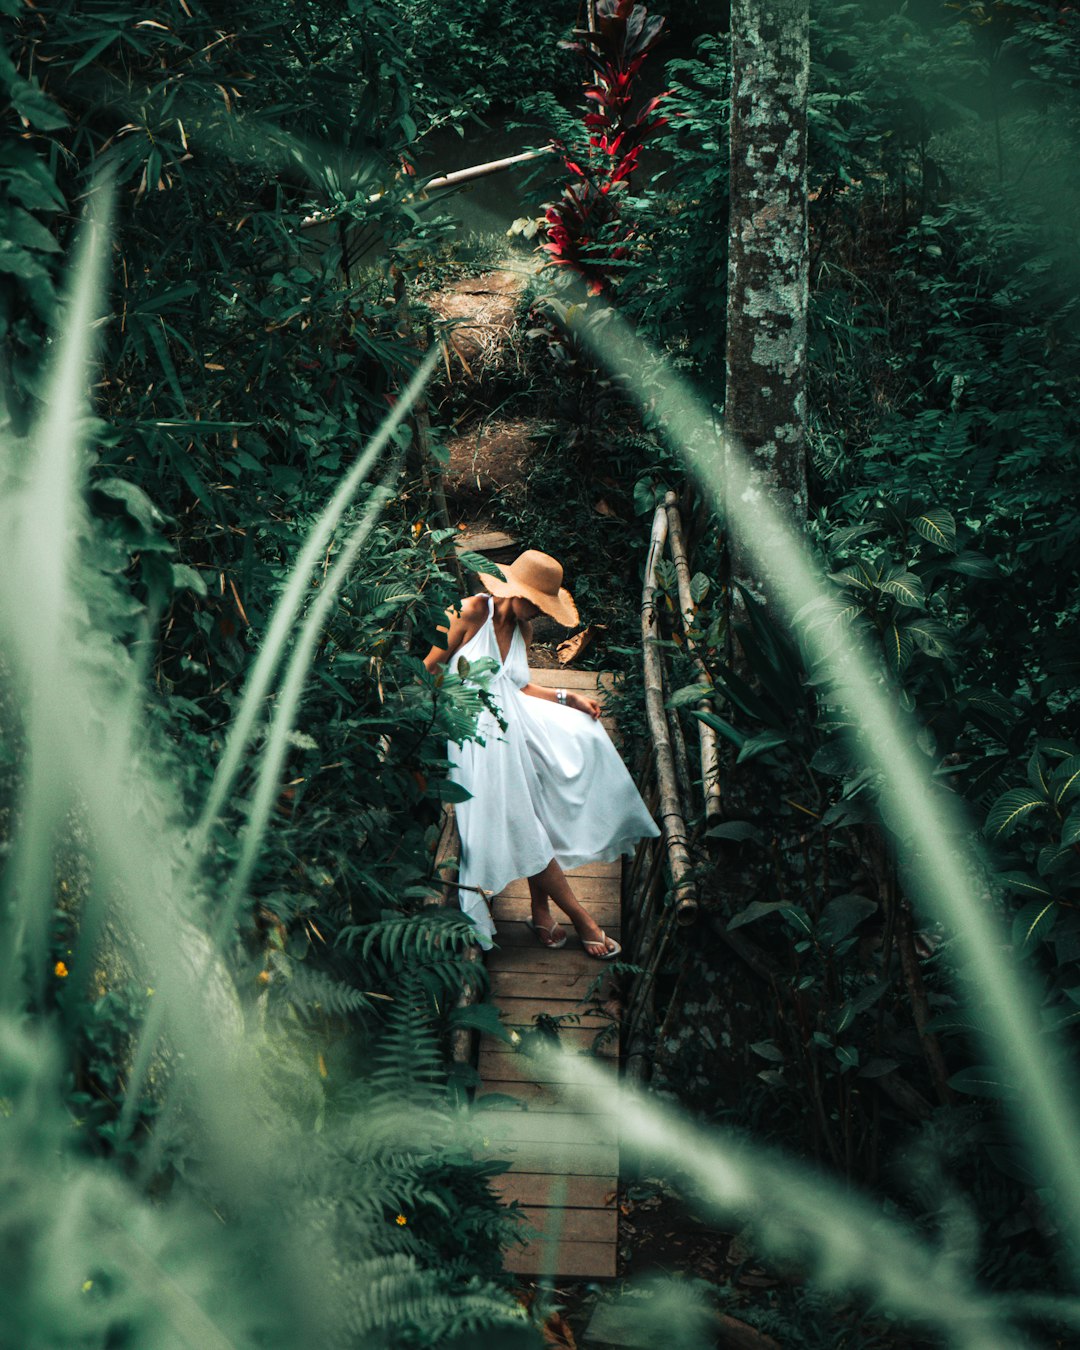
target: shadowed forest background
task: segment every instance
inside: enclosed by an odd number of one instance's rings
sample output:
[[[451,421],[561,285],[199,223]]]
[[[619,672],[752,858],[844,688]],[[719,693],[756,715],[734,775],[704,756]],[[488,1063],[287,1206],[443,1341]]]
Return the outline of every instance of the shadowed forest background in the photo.
[[[575,1345],[597,1292],[528,1286],[503,1269],[522,1224],[494,1190],[472,1067],[449,1054],[458,1032],[503,1035],[469,925],[443,897],[436,856],[449,784],[445,746],[474,730],[486,672],[423,670],[437,623],[487,563],[454,542],[476,520],[559,557],[592,640],[583,663],[620,674],[610,704],[638,781],[649,771],[639,612],[652,513],[675,492],[690,536],[693,612],[684,626],[674,564],[660,563],[656,601],[670,725],[694,748],[702,721],[720,737],[719,809],[693,757],[679,764],[697,922],[672,928],[632,1042],[642,1094],[670,1122],[670,1147],[639,1137],[620,1192],[620,1299],[672,1346],[1075,1345],[1079,1215],[1024,1124],[1030,1103],[996,1047],[987,1008],[1001,991],[974,982],[953,930],[915,897],[904,870],[923,842],[882,822],[870,724],[832,695],[805,639],[823,627],[870,648],[876,682],[910,725],[928,796],[967,812],[954,847],[1041,1024],[1028,1053],[1072,1111],[1080,1012],[1080,669],[1078,665],[1080,14],[1068,4],[762,0],[652,8],[599,0],[599,60],[586,65],[576,7],[509,0],[277,0],[219,5],[190,0],[0,0],[0,843],[0,1348]],[[731,118],[732,88],[753,91],[766,21],[805,33],[806,90],[780,99],[805,158],[792,265],[806,286],[804,339],[764,400],[739,384],[755,334],[729,274],[783,310],[793,285],[759,261],[731,260],[739,209],[761,164],[752,124]],[[680,444],[663,392],[678,380],[765,465],[767,490],[825,575],[832,602],[792,626]],[[787,1195],[800,1220],[778,1223],[764,1180],[724,1203],[695,1180],[701,1157],[753,1170],[756,1145],[801,1164],[827,1188]],[[498,342],[465,344],[447,309],[454,285],[497,271],[517,273]],[[425,184],[435,174],[554,143],[555,150],[463,194]],[[479,501],[477,450],[494,424],[516,436]],[[624,325],[645,343],[631,378],[615,355]],[[783,404],[799,434],[776,436]]]

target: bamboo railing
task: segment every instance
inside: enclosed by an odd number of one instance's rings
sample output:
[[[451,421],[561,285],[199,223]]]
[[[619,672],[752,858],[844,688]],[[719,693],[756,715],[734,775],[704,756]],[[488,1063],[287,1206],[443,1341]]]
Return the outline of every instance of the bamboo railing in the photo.
[[[661,827],[661,838],[642,841],[623,879],[622,897],[626,959],[639,967],[628,994],[624,1028],[628,1073],[633,1077],[644,1077],[645,1053],[654,1017],[654,987],[675,927],[695,922],[698,909],[694,864],[689,851],[687,816],[698,811],[694,797],[696,782],[700,781],[701,817],[709,825],[721,816],[718,748],[715,730],[699,721],[698,754],[701,775],[695,781],[678,713],[666,707],[671,694],[663,652],[658,605],[658,566],[667,551],[676,570],[680,633],[685,651],[693,658],[705,698],[713,685],[693,640],[695,608],[677,494],[669,491],[654,513],[642,592],[642,653],[649,746],[639,773],[642,795]]]

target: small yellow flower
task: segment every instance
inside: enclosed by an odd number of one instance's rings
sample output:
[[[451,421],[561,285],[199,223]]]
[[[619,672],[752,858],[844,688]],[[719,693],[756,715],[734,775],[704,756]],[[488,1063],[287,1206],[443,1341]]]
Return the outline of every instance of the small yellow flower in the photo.
[[[66,965],[63,961],[58,961],[54,967],[54,975],[58,978],[62,979],[67,977],[69,973],[68,967]]]
[[[146,993],[147,997],[151,997],[154,995],[155,991],[154,987],[146,986]]]
[[[257,982],[261,985],[267,985],[270,981],[270,972],[266,970],[261,970],[257,976]]]
[[[407,1223],[407,1219],[404,1215],[399,1213],[396,1217],[395,1223],[399,1226],[405,1226]]]
[[[92,1288],[94,1283],[92,1279],[88,1279],[82,1283],[81,1289],[83,1293],[89,1292]]]

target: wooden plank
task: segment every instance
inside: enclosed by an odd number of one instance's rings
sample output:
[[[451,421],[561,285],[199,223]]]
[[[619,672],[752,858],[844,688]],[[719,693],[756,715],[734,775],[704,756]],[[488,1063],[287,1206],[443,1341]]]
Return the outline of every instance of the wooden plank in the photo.
[[[568,1057],[555,1064],[541,1066],[538,1062],[528,1056],[496,1053],[491,1041],[481,1045],[478,1068],[481,1077],[484,1081],[519,1082],[542,1084],[583,1084],[599,1068],[609,1067],[604,1061],[595,1057]]]
[[[595,1053],[600,1057],[607,1059],[617,1056],[618,1034],[604,1037],[594,1052],[593,1046],[603,1028],[575,1027],[567,1027],[559,1032],[560,1046],[567,1051]],[[503,1057],[528,1057],[514,1046],[488,1036],[482,1036],[481,1049]]]
[[[486,954],[485,963],[489,973],[502,972],[556,974],[564,971],[569,975],[585,975],[591,978],[609,969],[609,963],[589,957],[574,941],[559,949],[544,948],[534,941],[530,944],[497,946]],[[495,937],[499,942],[500,934]]]
[[[614,1210],[618,1196],[618,1178],[614,1175],[578,1175],[562,1178],[548,1174],[515,1171],[498,1175],[490,1180],[490,1184],[495,1192],[508,1202],[515,1200],[523,1206],[546,1206],[557,1203],[562,1205]]]
[[[553,1112],[564,1113],[578,1109],[576,1103],[571,1102],[564,1086],[558,1083],[544,1084],[488,1078],[477,1091],[473,1104],[476,1111],[485,1113],[488,1109],[487,1102],[492,1101],[491,1109],[514,1109],[495,1100],[500,1097],[508,1097],[521,1104],[522,1109],[543,1113]],[[477,1116],[477,1126],[482,1125],[483,1116]]]
[[[610,878],[580,877],[575,876],[571,881],[571,885],[578,900],[588,908],[592,900],[603,900],[618,899],[620,886]],[[520,879],[510,883],[494,896],[494,903],[497,907],[502,899],[521,899],[528,901],[530,894],[527,879]]]
[[[617,882],[621,879],[622,869],[622,861],[610,862],[595,862],[583,864],[581,867],[568,870],[566,875],[571,878],[582,876],[591,877],[602,877],[613,878]]]
[[[497,1001],[502,997],[513,997],[579,1001],[588,997],[606,999],[614,995],[615,981],[601,963],[593,962],[597,970],[535,972],[504,970],[489,970],[492,997]]]
[[[618,1118],[612,1114],[583,1115],[576,1113],[536,1113],[511,1109],[493,1110],[484,1113],[482,1121],[477,1121],[484,1138],[493,1143],[497,1140],[517,1143],[533,1142],[550,1144],[557,1153],[569,1146],[617,1145],[618,1139]]]
[[[541,1241],[510,1249],[504,1256],[504,1269],[517,1274],[551,1273],[560,1278],[581,1279],[615,1279],[617,1272],[616,1258],[617,1243],[581,1242],[560,1243],[554,1254],[549,1245]]]
[[[579,894],[578,899],[602,928],[606,930],[612,925],[621,923],[621,906],[618,895],[609,891],[607,895],[596,895],[586,899]],[[492,913],[497,924],[504,922],[525,922],[531,918],[531,903],[528,898],[517,896],[495,897],[492,906]],[[552,905],[552,912],[570,941],[575,941],[575,931],[569,919]],[[598,884],[607,886],[606,881]]]
[[[496,942],[500,948],[515,947],[528,947],[548,951],[555,955],[569,952],[570,947],[575,947],[581,959],[600,964],[599,959],[587,956],[579,946],[576,938],[571,938],[564,949],[551,949],[542,947],[531,930],[521,921],[500,919],[496,905],[494,917],[497,928]],[[601,926],[608,935],[618,940],[620,936],[620,924],[603,922]]]
[[[599,672],[566,668],[530,669],[530,681],[547,688],[556,688],[561,687],[586,691],[598,688],[609,690],[615,686],[615,676],[608,672]]]
[[[561,1243],[590,1241],[615,1243],[617,1239],[618,1213],[614,1208],[587,1208],[523,1206],[522,1210],[527,1220],[547,1238],[553,1238]]]
[[[531,1027],[536,1017],[542,1015],[554,1017],[572,1017],[576,1020],[564,1023],[567,1028],[576,1026],[597,1027],[617,1022],[617,1007],[607,1014],[572,1000],[553,1000],[516,998],[503,995],[493,1000],[506,1024],[515,1027]]]
[[[459,533],[455,541],[455,547],[459,551],[485,552],[516,548],[518,543],[512,536],[502,531],[474,532],[468,530]]]
[[[564,1144],[543,1140],[518,1140],[489,1138],[486,1147],[482,1143],[475,1151],[478,1157],[509,1162],[512,1167],[535,1173],[547,1173],[560,1176],[589,1175],[617,1172],[619,1164],[618,1144],[611,1142]]]

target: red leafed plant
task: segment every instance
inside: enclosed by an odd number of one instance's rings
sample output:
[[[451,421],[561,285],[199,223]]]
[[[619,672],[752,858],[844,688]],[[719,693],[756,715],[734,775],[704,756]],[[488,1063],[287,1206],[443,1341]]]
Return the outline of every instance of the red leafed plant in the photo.
[[[611,266],[626,257],[635,226],[623,214],[622,207],[644,138],[667,120],[655,114],[665,94],[653,98],[632,115],[635,80],[645,59],[660,39],[665,18],[648,16],[645,5],[630,0],[597,0],[595,30],[578,34],[580,40],[560,45],[584,55],[595,80],[584,90],[591,107],[583,119],[588,133],[588,152],[575,158],[561,145],[567,169],[573,176],[558,202],[546,208],[546,251],[552,264],[568,265],[585,277],[590,294],[600,294],[606,287]]]

